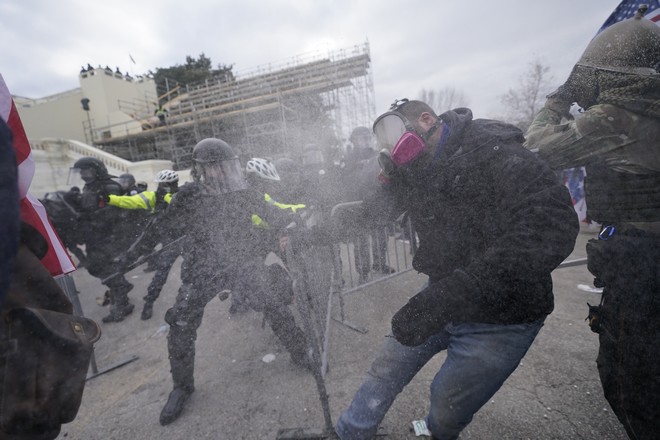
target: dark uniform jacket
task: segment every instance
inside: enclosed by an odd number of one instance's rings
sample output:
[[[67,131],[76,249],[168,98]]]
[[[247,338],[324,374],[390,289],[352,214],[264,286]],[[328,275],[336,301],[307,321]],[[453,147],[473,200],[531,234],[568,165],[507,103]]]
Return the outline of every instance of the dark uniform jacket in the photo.
[[[81,241],[85,244],[88,251],[91,249],[105,254],[110,260],[121,253],[135,237],[127,236],[126,231],[126,217],[124,212],[118,208],[104,205],[103,198],[105,196],[122,194],[121,186],[108,176],[86,184],[83,188],[81,199],[81,214],[78,225]]]
[[[391,189],[398,206],[408,211],[419,237],[420,247],[413,260],[414,268],[430,277],[443,292],[441,300],[454,322],[516,323],[529,322],[543,318],[553,310],[553,299],[551,273],[572,251],[579,228],[577,217],[567,190],[544,162],[522,147],[523,135],[515,126],[492,120],[473,120],[470,109],[457,109],[439,116],[449,125],[450,135],[442,150],[440,157],[415,175],[405,175],[393,181]]]
[[[184,184],[173,198],[170,205],[156,225],[158,232],[153,235],[163,243],[168,243],[183,236],[182,251],[183,261],[181,274],[182,282],[202,287],[212,285],[218,282],[222,276],[244,275],[241,267],[248,261],[265,257],[269,251],[277,248],[277,233],[291,221],[288,213],[264,201],[264,195],[251,189],[224,194],[210,194],[205,191],[203,185],[196,183]],[[270,228],[256,227],[252,225],[252,217],[256,213]]]

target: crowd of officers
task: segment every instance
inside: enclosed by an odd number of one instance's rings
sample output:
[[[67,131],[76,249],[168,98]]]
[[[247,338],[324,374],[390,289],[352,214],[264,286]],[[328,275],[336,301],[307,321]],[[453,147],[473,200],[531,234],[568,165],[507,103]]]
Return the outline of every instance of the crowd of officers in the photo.
[[[224,300],[231,294],[230,314],[253,310],[262,313],[265,320],[290,354],[293,363],[305,369],[312,369],[307,339],[295,320],[290,307],[293,300],[292,279],[280,265],[265,266],[264,259],[271,251],[285,261],[286,227],[297,221],[302,224],[302,211],[317,210],[327,215],[334,204],[359,197],[352,184],[340,186],[343,178],[363,180],[367,170],[376,183],[378,165],[371,131],[361,126],[351,136],[352,147],[342,162],[328,167],[321,151],[313,145],[306,146],[302,160],[252,158],[243,165],[230,145],[217,138],[204,139],[193,148],[192,182],[179,186],[178,172],[164,169],[155,176],[156,189],[151,191],[138,184],[132,175],[111,176],[101,160],[91,157],[80,158],[72,167],[69,181],[82,180],[82,190],[76,186],[67,191],[48,193],[43,202],[65,245],[91,275],[99,279],[109,289],[99,303],[110,306],[109,314],[101,319],[104,323],[121,322],[133,312],[134,306],[128,298],[133,286],[123,274],[148,260],[150,269],[155,271],[144,298],[141,320],[152,318],[154,304],[176,259],[182,255],[181,283],[175,302],[163,317],[169,325],[168,350],[174,387],[160,416],[161,425],[169,424],[179,416],[194,387],[193,377],[196,335],[206,304],[217,295]],[[316,240],[328,245],[334,238],[355,241],[357,254],[355,266],[363,282],[373,269],[386,274],[394,271],[386,263],[386,236],[374,241],[372,266],[368,234],[374,229],[373,225],[329,239],[328,231],[305,235],[305,240]]]

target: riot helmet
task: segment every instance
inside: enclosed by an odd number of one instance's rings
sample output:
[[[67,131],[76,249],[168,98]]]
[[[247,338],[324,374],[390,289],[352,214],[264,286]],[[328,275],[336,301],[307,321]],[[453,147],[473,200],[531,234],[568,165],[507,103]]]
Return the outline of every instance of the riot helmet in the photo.
[[[643,75],[657,74],[660,67],[660,27],[650,20],[643,17],[646,8],[640,8],[633,18],[623,20],[608,27],[597,35],[589,44],[576,65],[581,66],[624,73],[631,73]]]
[[[104,178],[114,177],[109,174],[105,165],[101,160],[93,157],[84,157],[79,159],[78,159],[70,169],[67,184],[70,185],[80,186],[81,180],[84,184],[88,184]]]
[[[372,131],[368,128],[363,126],[358,126],[350,133],[349,140],[354,148],[364,148],[373,149],[374,143],[374,139]]]
[[[136,184],[136,189],[138,193],[140,193],[146,191],[148,188],[148,183],[145,181],[137,181]]]
[[[126,173],[122,174],[116,179],[124,191],[125,192],[126,192],[132,189],[135,189],[136,184],[136,180],[134,176],[131,174]]]
[[[231,147],[223,140],[214,138],[208,138],[201,141],[194,147],[192,155],[193,162],[191,175],[195,181],[201,183],[209,193],[216,194],[228,193],[247,189],[247,183],[239,159],[236,155]]]
[[[274,163],[280,177],[281,184],[279,188],[283,196],[283,200],[294,201],[301,199],[303,192],[303,172],[301,164],[287,157],[283,157],[275,160]]]

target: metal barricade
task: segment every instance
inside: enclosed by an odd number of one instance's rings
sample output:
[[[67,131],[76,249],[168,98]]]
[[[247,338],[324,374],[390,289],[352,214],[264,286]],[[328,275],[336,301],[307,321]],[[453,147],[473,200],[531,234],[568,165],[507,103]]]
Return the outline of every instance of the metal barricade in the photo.
[[[384,281],[412,269],[412,258],[416,249],[416,237],[409,221],[405,218],[378,228],[346,234],[342,241],[330,244],[315,244],[315,239],[299,238],[294,229],[289,238],[286,250],[286,264],[293,281],[296,304],[309,345],[314,375],[325,422],[325,430],[285,429],[278,431],[277,439],[309,439],[327,438],[334,432],[325,380],[328,367],[328,354],[330,327],[333,320],[362,333],[367,331],[345,321],[343,307],[343,295],[357,291],[365,286]],[[325,222],[331,222],[341,211],[359,206],[363,202],[350,202],[334,206],[329,219],[322,219],[313,215],[305,221],[308,232],[310,225],[321,225]],[[336,295],[339,299],[340,319],[333,317],[333,301]],[[377,252],[374,260],[373,249]]]
[[[289,241],[286,250],[286,263],[292,278],[296,304],[301,318],[303,329],[308,340],[310,355],[313,367],[312,372],[315,379],[325,422],[325,432],[330,433],[333,428],[327,392],[324,378],[327,371],[327,364],[328,342],[333,296],[335,289],[333,265],[333,245],[318,245],[308,241],[298,235],[294,231],[289,237]],[[280,430],[277,438],[305,438],[309,438],[303,429]]]
[[[385,281],[412,270],[412,260],[416,251],[418,240],[409,217],[405,214],[392,223],[374,226],[366,229],[355,228],[347,232],[340,242],[335,245],[335,278],[342,288],[338,290],[339,317],[333,319],[361,333],[367,333],[365,329],[346,320],[344,306],[344,296],[358,291],[368,286]],[[361,201],[337,204],[331,211],[331,218],[340,217],[345,212],[361,206]]]

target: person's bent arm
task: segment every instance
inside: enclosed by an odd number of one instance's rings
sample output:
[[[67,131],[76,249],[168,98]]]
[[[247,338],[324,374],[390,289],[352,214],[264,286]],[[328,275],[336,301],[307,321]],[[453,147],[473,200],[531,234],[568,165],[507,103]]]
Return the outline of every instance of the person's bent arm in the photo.
[[[154,191],[147,191],[133,195],[125,195],[121,196],[115,195],[109,195],[108,205],[118,207],[124,209],[129,209],[133,210],[138,209],[142,209],[151,211],[154,210],[156,200]]]

